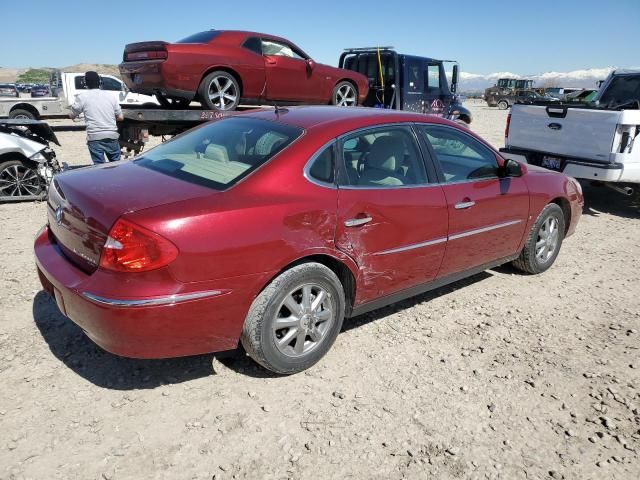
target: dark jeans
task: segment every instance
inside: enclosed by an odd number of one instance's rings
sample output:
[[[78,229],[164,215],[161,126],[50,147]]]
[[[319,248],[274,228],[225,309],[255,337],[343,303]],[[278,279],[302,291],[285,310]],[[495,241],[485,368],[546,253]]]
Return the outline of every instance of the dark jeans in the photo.
[[[112,162],[120,160],[121,153],[118,139],[103,139],[101,140],[96,140],[88,141],[87,143],[91,158],[94,164],[100,164],[105,162],[105,154],[108,161]]]

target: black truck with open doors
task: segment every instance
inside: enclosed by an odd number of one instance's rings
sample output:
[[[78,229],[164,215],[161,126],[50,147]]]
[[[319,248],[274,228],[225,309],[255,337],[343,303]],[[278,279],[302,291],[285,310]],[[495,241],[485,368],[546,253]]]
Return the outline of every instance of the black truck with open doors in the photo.
[[[370,89],[363,106],[401,110],[442,116],[466,125],[470,124],[472,119],[470,111],[463,106],[457,94],[459,68],[457,62],[403,54],[396,52],[393,47],[346,48],[339,58],[339,67],[359,72],[368,77]],[[444,63],[454,63],[451,84],[447,80]]]

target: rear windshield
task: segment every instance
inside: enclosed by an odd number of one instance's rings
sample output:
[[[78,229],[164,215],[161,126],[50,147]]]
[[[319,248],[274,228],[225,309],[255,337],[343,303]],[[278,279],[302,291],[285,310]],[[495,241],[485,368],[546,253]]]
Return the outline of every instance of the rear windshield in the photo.
[[[176,43],[208,43],[220,34],[220,31],[210,30],[208,31],[200,32],[196,33],[177,41]]]
[[[613,79],[599,100],[601,104],[606,104],[610,103],[619,104],[623,104],[635,100],[640,100],[640,74],[636,75],[623,75],[615,77]]]
[[[136,160],[137,164],[189,182],[205,186],[217,190],[223,190],[233,185],[266,162],[293,142],[303,133],[302,129],[264,120],[249,118],[228,118],[206,124],[181,135],[170,141],[150,150]]]

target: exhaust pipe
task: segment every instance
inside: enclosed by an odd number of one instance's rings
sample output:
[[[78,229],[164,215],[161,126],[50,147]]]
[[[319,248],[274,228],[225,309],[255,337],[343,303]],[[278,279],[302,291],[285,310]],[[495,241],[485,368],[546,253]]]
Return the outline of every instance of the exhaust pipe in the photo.
[[[626,196],[630,196],[633,195],[634,190],[630,187],[626,186],[620,186],[615,184],[609,183],[605,183],[604,185],[609,188],[613,190]]]

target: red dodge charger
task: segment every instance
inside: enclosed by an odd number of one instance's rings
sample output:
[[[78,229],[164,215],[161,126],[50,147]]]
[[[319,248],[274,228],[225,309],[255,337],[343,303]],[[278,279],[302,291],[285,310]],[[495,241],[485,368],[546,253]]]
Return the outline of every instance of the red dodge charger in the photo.
[[[260,104],[274,102],[292,104],[332,104],[342,106],[354,106],[364,101],[368,92],[368,79],[359,73],[316,63],[301,49],[289,41],[279,37],[254,32],[209,30],[192,35],[175,43],[156,41],[141,42],[127,45],[119,69],[126,84],[133,92],[155,95],[163,106],[185,107],[193,100],[199,101],[206,108],[218,110],[234,110],[241,102],[245,104]]]
[[[48,224],[35,240],[35,255],[42,285],[55,298],[59,308],[105,350],[128,357],[161,358],[235,349],[239,342],[256,361],[274,372],[293,373],[310,367],[326,353],[336,339],[345,317],[352,317],[507,262],[528,273],[542,273],[554,263],[564,238],[574,232],[584,203],[579,182],[562,174],[503,159],[492,147],[471,132],[449,121],[424,115],[370,109],[317,106],[250,112],[207,123],[148,151],[134,160],[72,171],[56,176],[48,195]]]

